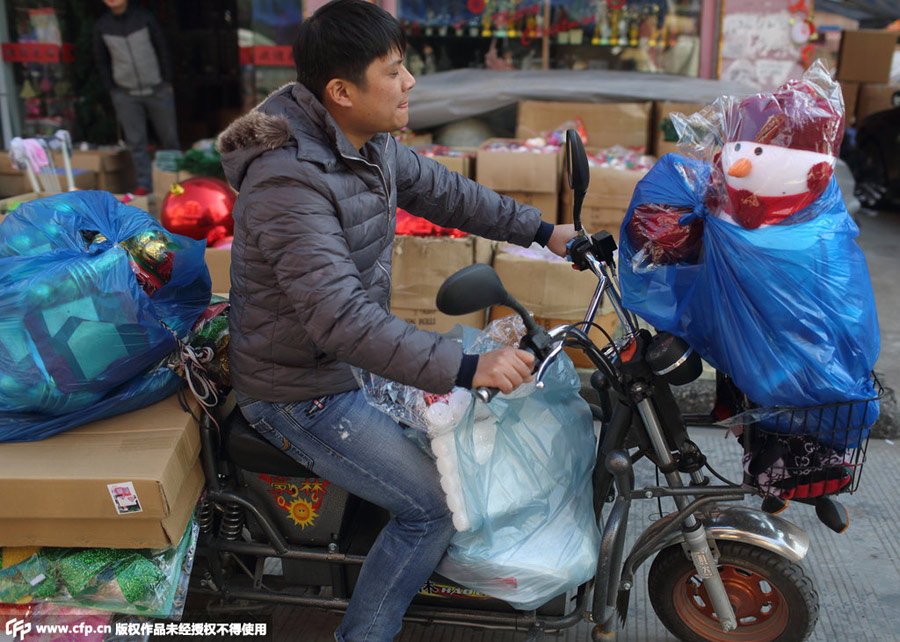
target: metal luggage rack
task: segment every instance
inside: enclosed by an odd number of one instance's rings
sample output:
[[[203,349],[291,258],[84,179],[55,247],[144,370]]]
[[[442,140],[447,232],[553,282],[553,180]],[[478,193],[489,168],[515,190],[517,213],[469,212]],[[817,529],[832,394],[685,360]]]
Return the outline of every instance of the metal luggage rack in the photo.
[[[755,486],[767,494],[796,499],[855,492],[859,485],[871,428],[878,416],[878,403],[884,395],[884,389],[873,372],[871,376],[876,394],[869,398],[801,408],[790,407],[751,408],[731,419],[743,418],[744,422],[744,442],[745,483]],[[753,470],[753,458],[758,456],[757,470]]]

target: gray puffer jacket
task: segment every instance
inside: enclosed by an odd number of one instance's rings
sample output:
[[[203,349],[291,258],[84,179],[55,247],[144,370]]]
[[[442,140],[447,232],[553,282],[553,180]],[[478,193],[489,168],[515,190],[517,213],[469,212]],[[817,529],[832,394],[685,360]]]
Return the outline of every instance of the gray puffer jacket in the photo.
[[[389,313],[391,257],[397,205],[437,224],[526,246],[533,241],[540,224],[540,211],[497,194],[404,147],[387,134],[378,134],[360,150],[355,149],[320,102],[302,85],[295,82],[273,93],[257,108],[235,121],[220,136],[217,143],[227,177],[239,193],[233,212],[235,223],[231,270],[230,365],[233,387],[244,395],[265,401],[289,403],[356,389],[350,365],[434,392],[451,390],[463,358],[460,345],[435,333],[422,331]]]

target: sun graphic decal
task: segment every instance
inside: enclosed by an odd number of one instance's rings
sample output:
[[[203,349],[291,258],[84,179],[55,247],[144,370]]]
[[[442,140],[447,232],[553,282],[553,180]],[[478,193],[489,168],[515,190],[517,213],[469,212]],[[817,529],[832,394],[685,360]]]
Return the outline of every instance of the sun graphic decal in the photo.
[[[327,493],[328,481],[320,478],[306,478],[302,480],[297,480],[299,484],[294,484],[291,478],[261,474],[258,478],[269,485],[269,492],[273,497],[277,505],[288,513],[287,517],[303,528],[313,525]]]
[[[303,498],[299,498],[287,506],[288,514],[288,518],[292,520],[303,529],[308,525],[312,524],[318,515],[310,502]]]

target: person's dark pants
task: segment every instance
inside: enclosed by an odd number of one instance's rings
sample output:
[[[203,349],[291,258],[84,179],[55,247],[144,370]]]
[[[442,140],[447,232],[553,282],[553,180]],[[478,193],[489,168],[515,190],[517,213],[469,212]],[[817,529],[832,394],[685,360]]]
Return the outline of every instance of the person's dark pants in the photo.
[[[151,160],[148,148],[148,137],[147,120],[152,121],[156,136],[163,149],[180,149],[173,91],[171,85],[164,83],[155,88],[150,95],[134,95],[120,89],[113,90],[111,94],[113,104],[134,164],[137,186],[152,192],[152,177]]]

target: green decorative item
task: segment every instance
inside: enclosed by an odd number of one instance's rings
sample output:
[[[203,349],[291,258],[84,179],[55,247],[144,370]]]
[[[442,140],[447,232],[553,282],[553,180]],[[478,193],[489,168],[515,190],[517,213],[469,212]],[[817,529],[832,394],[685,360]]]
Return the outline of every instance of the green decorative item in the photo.
[[[106,611],[155,617],[167,617],[183,608],[183,602],[176,603],[176,595],[184,592],[192,563],[198,532],[196,525],[191,521],[178,546],[159,550],[140,549],[74,548],[43,547],[30,557],[6,569],[0,570],[0,603],[45,602],[97,609]]]
[[[96,548],[92,549],[77,549],[65,555],[57,561],[56,565],[60,578],[68,591],[73,596],[77,596],[88,589],[95,579],[104,569],[113,565],[124,557],[134,555],[131,551],[124,549],[107,549]]]
[[[133,604],[145,600],[146,596],[153,593],[158,585],[166,580],[165,575],[152,561],[136,554],[116,572],[116,579],[120,589],[126,600]]]
[[[218,152],[214,149],[210,147],[209,149],[192,149],[187,151],[177,162],[178,169],[189,172],[195,175],[224,178],[224,171],[221,164],[221,158]]]

